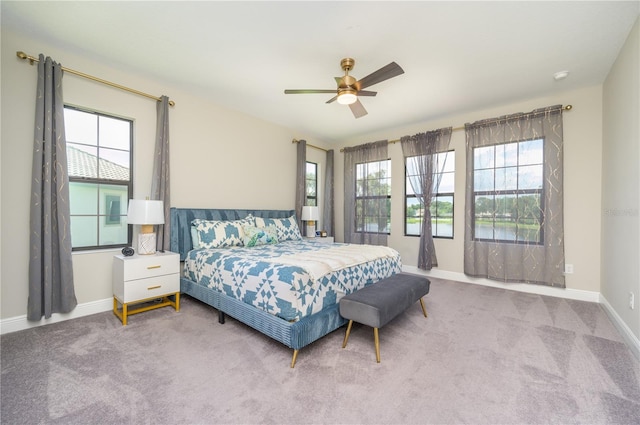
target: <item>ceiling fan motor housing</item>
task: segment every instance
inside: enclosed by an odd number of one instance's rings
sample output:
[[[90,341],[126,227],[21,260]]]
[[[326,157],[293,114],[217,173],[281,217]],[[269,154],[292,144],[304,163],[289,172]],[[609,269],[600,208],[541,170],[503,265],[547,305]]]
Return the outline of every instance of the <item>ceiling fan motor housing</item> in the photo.
[[[342,59],[340,64],[342,69],[346,72],[347,72],[353,69],[355,62],[355,60],[351,58],[346,58]]]

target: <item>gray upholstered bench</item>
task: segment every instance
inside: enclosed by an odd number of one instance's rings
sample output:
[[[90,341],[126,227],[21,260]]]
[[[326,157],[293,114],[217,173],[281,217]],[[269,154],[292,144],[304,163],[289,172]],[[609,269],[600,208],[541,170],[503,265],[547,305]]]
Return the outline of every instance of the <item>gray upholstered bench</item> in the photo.
[[[351,330],[353,321],[370,326],[374,328],[374,340],[377,362],[380,363],[380,351],[378,330],[417,301],[420,301],[424,316],[428,317],[422,297],[429,293],[430,281],[426,278],[421,276],[403,273],[399,273],[379,281],[342,298],[339,303],[340,315],[344,318],[349,320],[343,344],[345,349]]]

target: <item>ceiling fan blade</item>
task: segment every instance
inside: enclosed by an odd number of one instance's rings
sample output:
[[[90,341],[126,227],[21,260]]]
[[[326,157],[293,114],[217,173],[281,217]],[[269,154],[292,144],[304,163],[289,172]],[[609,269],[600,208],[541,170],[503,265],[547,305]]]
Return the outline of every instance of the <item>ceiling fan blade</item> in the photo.
[[[283,92],[286,94],[315,94],[322,93],[326,94],[331,93],[336,93],[337,91],[336,89],[330,90],[326,90],[318,89],[320,90],[312,89],[288,89]]]
[[[327,101],[326,104],[328,104],[334,102],[336,100],[338,96],[337,95]]]
[[[363,78],[356,82],[355,86],[358,91],[365,88],[402,74],[405,72],[396,62],[392,62],[385,66]]]
[[[361,117],[368,114],[367,113],[367,112],[362,104],[358,99],[355,103],[349,105],[350,108],[353,114],[356,119]]]

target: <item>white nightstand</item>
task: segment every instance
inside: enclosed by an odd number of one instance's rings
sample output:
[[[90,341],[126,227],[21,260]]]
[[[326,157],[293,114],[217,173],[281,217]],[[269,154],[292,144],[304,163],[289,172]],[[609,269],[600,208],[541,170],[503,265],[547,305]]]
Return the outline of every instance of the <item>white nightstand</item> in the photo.
[[[179,254],[166,251],[150,255],[136,255],[127,257],[122,255],[114,256],[112,281],[114,298],[113,303],[114,314],[126,325],[128,316],[134,314],[166,306],[173,306],[175,310],[179,312],[180,282],[179,272],[180,264]],[[130,310],[128,306],[160,298],[160,302]],[[122,310],[118,310],[118,303],[122,304]],[[174,295],[174,301],[169,297]]]
[[[325,243],[329,244],[334,243],[334,237],[326,236],[328,237],[321,237],[315,236],[317,237],[305,237],[305,239],[311,241],[315,241],[319,243]]]

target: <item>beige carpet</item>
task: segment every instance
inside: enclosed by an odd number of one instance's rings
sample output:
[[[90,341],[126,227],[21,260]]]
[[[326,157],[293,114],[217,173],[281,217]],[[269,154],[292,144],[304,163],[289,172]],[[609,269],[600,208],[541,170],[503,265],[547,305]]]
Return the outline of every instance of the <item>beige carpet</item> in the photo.
[[[223,326],[217,323],[217,311],[185,296],[179,314],[169,307],[132,316],[126,328],[109,312],[1,336],[1,424],[304,424],[308,423],[397,424],[640,424],[640,366],[600,305],[433,279],[430,294],[424,299],[430,317],[425,319],[418,304],[380,330],[382,363],[376,364],[372,329],[355,325],[346,350],[341,348],[344,327],[301,350],[295,369],[289,367],[292,351],[229,317]]]

